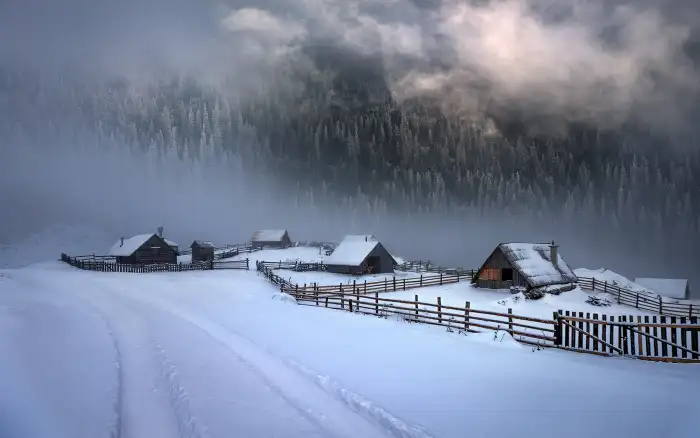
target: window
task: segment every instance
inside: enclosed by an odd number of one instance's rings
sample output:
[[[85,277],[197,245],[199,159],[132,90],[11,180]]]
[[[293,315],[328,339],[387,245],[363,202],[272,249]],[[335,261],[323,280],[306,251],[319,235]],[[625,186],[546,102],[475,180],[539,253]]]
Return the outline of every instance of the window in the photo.
[[[501,270],[501,280],[504,281],[513,281],[513,269],[511,268],[505,268]]]

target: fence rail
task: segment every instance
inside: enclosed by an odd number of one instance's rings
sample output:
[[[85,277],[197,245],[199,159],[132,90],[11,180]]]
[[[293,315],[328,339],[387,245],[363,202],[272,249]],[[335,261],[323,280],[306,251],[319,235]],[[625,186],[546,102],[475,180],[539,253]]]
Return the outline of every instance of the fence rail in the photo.
[[[433,273],[440,273],[452,275],[458,275],[471,278],[478,272],[478,270],[458,268],[448,268],[437,266],[428,261],[424,261],[407,261],[402,264],[397,265],[395,269],[400,271],[422,273],[420,272]]]
[[[217,261],[169,264],[123,264],[101,260],[92,260],[81,258],[71,257],[65,254],[61,254],[61,261],[79,269],[102,272],[148,273],[157,272],[172,272],[199,271],[223,269],[249,270],[249,260]]]
[[[618,304],[634,307],[638,309],[656,313],[663,315],[681,317],[700,317],[700,305],[689,303],[682,303],[665,300],[661,295],[653,296],[622,288],[594,278],[578,277],[579,285],[583,288],[610,294],[615,297]]]

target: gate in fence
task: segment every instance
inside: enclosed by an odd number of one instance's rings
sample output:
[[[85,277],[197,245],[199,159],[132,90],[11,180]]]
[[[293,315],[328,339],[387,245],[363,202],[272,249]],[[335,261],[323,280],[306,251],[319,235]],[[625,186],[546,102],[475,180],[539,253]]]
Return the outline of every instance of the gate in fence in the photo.
[[[604,355],[630,356],[648,360],[683,362],[700,362],[700,326],[697,318],[631,315],[618,317],[578,312],[560,311],[555,316],[558,322],[556,337],[558,346],[564,349]]]

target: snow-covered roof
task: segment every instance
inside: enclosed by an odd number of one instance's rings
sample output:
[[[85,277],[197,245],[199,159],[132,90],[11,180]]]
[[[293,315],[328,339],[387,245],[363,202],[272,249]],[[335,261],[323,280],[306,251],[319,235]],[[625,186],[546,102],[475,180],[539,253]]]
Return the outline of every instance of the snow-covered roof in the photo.
[[[552,263],[550,244],[520,243],[501,243],[499,247],[512,266],[525,277],[528,284],[532,287],[537,287],[547,285],[577,282],[577,277],[563,259],[560,254],[557,254],[557,264]]]
[[[180,246],[176,243],[168,239],[163,238],[165,239],[163,239],[169,246],[174,247],[178,247]]]
[[[359,266],[374,249],[380,243],[375,239],[365,239],[365,235],[360,236],[356,235],[350,235],[345,237],[328,258],[323,262],[328,265]]]
[[[125,238],[122,245],[122,239],[117,240],[117,242],[110,249],[107,254],[109,256],[123,256],[127,257],[131,255],[152,237],[156,234],[151,233],[149,234],[145,234],[137,235],[127,239]]]
[[[645,278],[635,278],[634,282],[645,288],[650,289],[662,296],[678,299],[688,299],[689,284],[687,279]]]
[[[283,239],[284,235],[287,231],[285,230],[257,230],[253,235],[251,240],[254,242],[269,242],[280,241]]]
[[[214,248],[214,244],[210,241],[196,240],[191,244],[191,247],[196,246],[194,245],[204,248],[204,247],[209,248]]]

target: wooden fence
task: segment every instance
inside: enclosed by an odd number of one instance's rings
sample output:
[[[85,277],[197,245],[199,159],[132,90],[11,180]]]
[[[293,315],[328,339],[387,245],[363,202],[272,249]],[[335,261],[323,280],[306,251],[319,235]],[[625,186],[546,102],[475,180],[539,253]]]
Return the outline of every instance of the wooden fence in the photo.
[[[428,261],[424,261],[407,261],[402,264],[397,265],[395,269],[400,271],[422,273],[420,272],[431,273],[440,273],[452,275],[456,275],[458,274],[465,277],[473,278],[479,270],[456,268],[448,268],[437,266]]]
[[[229,261],[213,261],[189,263],[165,264],[150,264],[146,265],[138,264],[122,264],[111,261],[71,257],[65,254],[61,254],[61,261],[80,269],[103,272],[147,273],[158,272],[170,272],[199,271],[223,269],[249,270],[249,259]]]
[[[700,317],[700,305],[689,302],[685,303],[670,299],[641,293],[620,287],[594,278],[578,277],[578,283],[581,288],[593,291],[603,292],[613,295],[618,304],[633,307],[638,309],[670,316],[683,317]],[[444,268],[433,265],[430,261],[409,261],[397,266],[397,270],[413,272],[436,272],[449,273],[460,272],[464,275],[472,277],[479,271],[459,268]]]
[[[326,271],[326,265],[322,263],[315,263],[297,262],[299,261],[291,262],[286,262],[278,261],[280,262],[259,261],[263,266],[267,268],[282,270],[290,270],[299,272],[316,271]]]
[[[630,356],[646,360],[700,363],[700,328],[697,317],[636,316],[632,315],[612,316],[578,312],[560,311],[555,315],[556,323],[555,345],[563,349],[602,355],[611,355]]]
[[[417,294],[413,301],[380,297],[380,291],[364,294],[358,288],[355,294],[349,293],[321,294],[298,293],[296,285],[288,284],[281,286],[281,291],[292,295],[300,305],[315,306],[378,316],[383,318],[397,317],[407,322],[426,324],[445,327],[447,331],[469,333],[479,333],[482,329],[508,332],[519,341],[530,345],[554,346],[556,321],[515,315],[510,308],[506,313],[472,309],[469,302],[465,302],[465,307],[444,306],[438,296],[437,303],[420,302]]]
[[[451,275],[441,273],[433,275],[420,275],[419,277],[407,278],[400,278],[394,277],[370,282],[353,280],[352,283],[340,283],[336,285],[322,285],[314,284],[294,285],[296,294],[308,294],[326,296],[350,294],[355,295],[371,295],[377,293],[384,293],[402,291],[418,288],[452,284],[471,279],[471,277],[465,277],[459,274]]]
[[[257,269],[270,281],[295,298],[300,305],[321,307],[378,316],[384,318],[394,317],[410,323],[418,323],[444,327],[448,332],[473,333],[488,330],[495,331],[493,339],[498,340],[500,332],[506,332],[519,342],[538,347],[546,347],[607,356],[625,356],[648,360],[675,362],[700,363],[700,353],[697,348],[700,341],[700,327],[696,318],[675,317],[623,316],[612,316],[565,311],[554,312],[552,320],[512,314],[511,307],[505,313],[475,309],[466,300],[464,307],[443,305],[439,296],[436,303],[421,302],[416,294],[413,301],[381,297],[380,293],[403,290],[403,280],[397,284],[393,281],[365,283],[355,283],[351,285],[301,287],[275,274],[273,269],[264,262],[258,262]]]
[[[585,289],[607,293],[614,296],[618,304],[634,307],[638,309],[670,316],[683,317],[700,317],[700,306],[689,303],[680,303],[671,301],[660,296],[656,297],[622,288],[594,278],[579,277],[578,282],[581,287]]]

